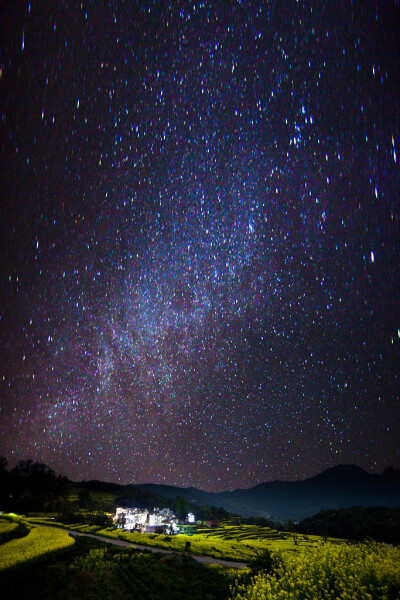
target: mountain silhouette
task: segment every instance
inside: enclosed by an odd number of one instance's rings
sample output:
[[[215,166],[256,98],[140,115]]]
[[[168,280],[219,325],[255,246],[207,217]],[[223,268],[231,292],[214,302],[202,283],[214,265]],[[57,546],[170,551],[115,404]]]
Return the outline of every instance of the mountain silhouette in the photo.
[[[140,487],[171,500],[179,495],[198,506],[212,505],[223,508],[232,513],[238,513],[246,517],[255,516],[262,516],[275,521],[290,519],[297,521],[323,510],[343,508],[353,506],[379,506],[396,507],[400,506],[400,479],[392,478],[376,474],[370,474],[358,466],[346,464],[332,467],[317,475],[301,481],[284,481],[278,480],[262,483],[248,489],[239,489],[217,493],[207,492],[194,487],[186,488],[148,483],[139,485]]]

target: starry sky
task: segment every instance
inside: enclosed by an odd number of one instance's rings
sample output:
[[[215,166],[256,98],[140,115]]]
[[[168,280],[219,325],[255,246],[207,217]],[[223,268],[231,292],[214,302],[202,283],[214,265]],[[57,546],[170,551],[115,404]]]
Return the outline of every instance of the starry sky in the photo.
[[[374,473],[399,462],[400,270],[400,110],[400,6],[398,1],[228,1],[20,0],[0,3],[0,255],[0,451],[12,465],[22,457],[37,460],[75,480],[94,478],[123,483],[156,482],[220,491],[280,479],[303,479],[338,463],[354,463]]]

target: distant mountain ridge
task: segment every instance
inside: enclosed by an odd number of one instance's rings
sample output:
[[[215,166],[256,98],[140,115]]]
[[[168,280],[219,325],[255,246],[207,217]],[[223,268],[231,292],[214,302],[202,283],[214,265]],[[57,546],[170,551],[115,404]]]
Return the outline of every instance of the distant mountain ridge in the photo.
[[[342,508],[353,506],[377,506],[400,507],[400,480],[382,475],[370,474],[358,466],[345,464],[332,467],[317,475],[301,481],[276,481],[261,483],[249,489],[239,489],[217,493],[207,492],[193,487],[187,488],[149,483],[137,486],[171,500],[179,495],[198,506],[212,505],[223,508],[232,513],[238,513],[246,517],[262,516],[278,522],[288,518],[296,521],[315,514],[322,510]]]

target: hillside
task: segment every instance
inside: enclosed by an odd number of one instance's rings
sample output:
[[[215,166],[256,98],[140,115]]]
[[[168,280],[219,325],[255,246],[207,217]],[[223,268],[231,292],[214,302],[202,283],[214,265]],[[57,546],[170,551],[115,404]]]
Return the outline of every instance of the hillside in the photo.
[[[238,513],[246,517],[255,516],[264,516],[276,521],[291,519],[297,521],[323,510],[354,506],[380,506],[395,507],[400,506],[400,480],[380,475],[370,474],[359,467],[352,465],[341,465],[331,468],[314,477],[301,481],[275,481],[262,483],[251,488],[217,493],[205,492],[192,487],[188,488],[143,483],[140,487],[164,497],[171,499],[181,495],[196,506],[210,505],[219,506],[232,513]]]
[[[395,508],[400,506],[400,482],[398,478],[368,473],[359,467],[352,465],[338,465],[310,478],[300,481],[279,481],[265,482],[248,489],[240,489],[216,493],[208,492],[192,487],[187,488],[149,483],[124,485],[112,484],[96,481],[87,481],[74,484],[79,489],[87,489],[94,498],[103,498],[110,511],[112,505],[152,507],[157,506],[172,506],[178,495],[188,499],[191,511],[204,506],[222,507],[230,513],[237,513],[245,517],[263,516],[274,521],[283,521],[288,518],[297,521],[316,514],[322,510],[331,510],[355,506],[369,507],[374,506],[383,506]]]

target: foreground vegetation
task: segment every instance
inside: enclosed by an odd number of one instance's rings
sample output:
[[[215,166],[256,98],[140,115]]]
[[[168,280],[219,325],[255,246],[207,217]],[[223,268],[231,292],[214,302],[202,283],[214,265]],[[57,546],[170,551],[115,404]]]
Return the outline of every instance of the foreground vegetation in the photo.
[[[38,522],[58,522],[42,517],[23,519],[14,516],[0,521],[0,533],[17,536],[24,527],[26,535],[0,544],[0,586],[4,598],[31,600],[71,600],[78,597],[84,600],[91,598],[123,600],[139,597],[144,600],[192,599],[279,600],[289,598],[293,600],[398,600],[400,596],[400,550],[372,542],[360,544],[349,544],[339,540],[280,532],[266,527],[227,525],[215,530],[204,530],[192,536],[170,536],[151,534],[135,534],[109,528],[76,524],[74,529],[171,549],[171,554],[161,554],[127,548],[110,547],[106,542],[91,538],[77,538],[75,542],[66,532],[49,527],[40,527]],[[192,558],[190,552],[248,562],[249,567],[241,570],[229,569],[216,565],[201,565]]]
[[[21,526],[18,522],[2,519],[0,521],[0,544],[4,544],[8,540],[18,537],[17,532]]]
[[[212,565],[203,567],[188,555],[167,555],[110,546],[104,542],[90,538],[78,537],[76,542],[64,549],[62,553],[48,552],[45,560],[17,560],[13,567],[0,570],[0,583],[1,597],[5,599],[22,600],[87,600],[95,598],[101,600],[128,600],[134,598],[140,598],[144,600],[182,600],[186,599],[201,600],[222,600],[228,597],[230,585],[234,583],[235,571]],[[53,529],[51,533],[69,535]],[[38,526],[31,531],[41,530]]]
[[[0,571],[7,568],[14,567],[18,564],[28,562],[48,554],[68,547],[74,545],[74,540],[65,532],[48,527],[33,527],[26,536],[13,539],[0,545]],[[17,533],[17,527],[10,531]]]
[[[276,568],[269,573],[261,572],[253,577],[250,582],[242,583],[239,578],[231,589],[231,600],[285,600],[330,600],[337,597],[343,600],[398,600],[400,596],[400,549],[393,549],[374,543],[356,545],[340,544],[342,545],[320,544],[313,548],[305,548],[303,552],[295,554],[286,554],[282,561],[275,561]]]

